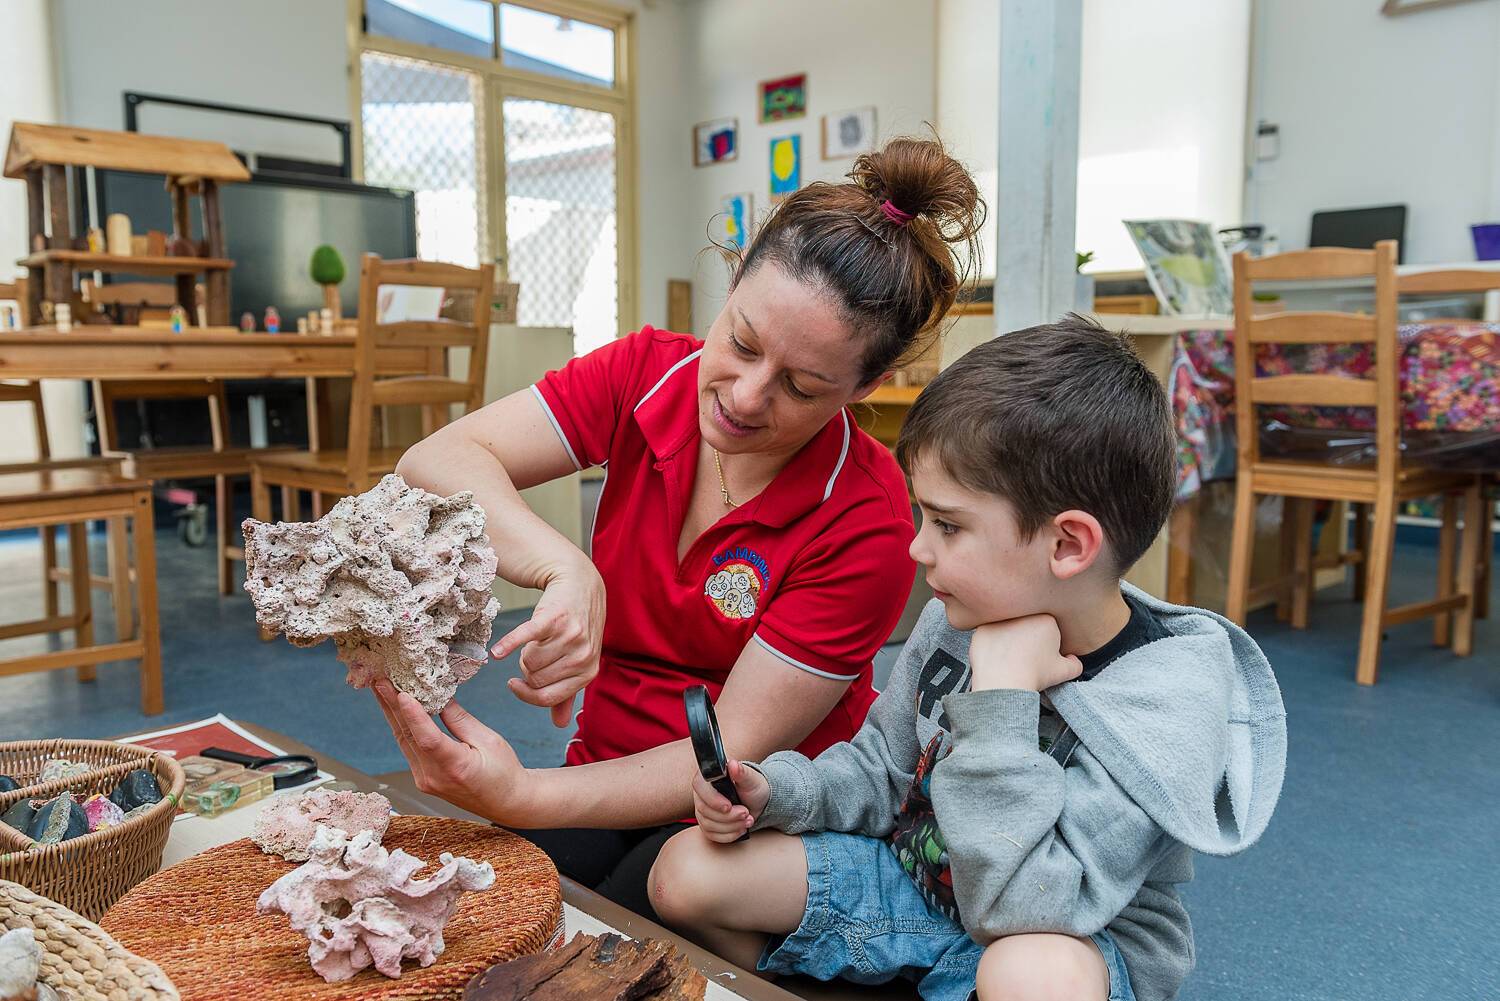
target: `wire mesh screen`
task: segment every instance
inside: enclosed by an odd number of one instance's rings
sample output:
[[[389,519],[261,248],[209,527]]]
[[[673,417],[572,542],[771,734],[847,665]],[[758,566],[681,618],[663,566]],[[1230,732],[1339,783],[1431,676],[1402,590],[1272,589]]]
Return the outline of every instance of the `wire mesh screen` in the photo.
[[[538,100],[508,98],[503,101],[506,190],[506,230],[509,279],[519,283],[518,322],[523,325],[572,327],[576,350],[580,355],[617,337],[618,288],[615,120],[609,113]]]
[[[484,147],[482,121],[482,84],[479,74],[414,59],[367,51],[361,57],[364,180],[369,184],[409,189],[415,193],[419,255],[422,259],[447,261],[472,267],[478,264],[486,246],[484,200],[482,190]]]

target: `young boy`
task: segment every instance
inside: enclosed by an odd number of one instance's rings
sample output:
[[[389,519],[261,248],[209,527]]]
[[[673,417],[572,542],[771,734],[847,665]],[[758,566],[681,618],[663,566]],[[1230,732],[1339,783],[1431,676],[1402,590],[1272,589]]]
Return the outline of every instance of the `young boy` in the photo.
[[[1174,480],[1174,439],[1164,390],[1123,339],[1078,316],[1013,333],[978,346],[941,374],[920,396],[903,427],[897,451],[924,517],[911,551],[935,593],[859,734],[812,759],[782,751],[757,764],[730,763],[742,806],[733,806],[701,779],[694,783],[698,826],[669,841],[650,877],[656,911],[722,954],[752,969],[872,983],[907,975],[927,1001],[1033,998],[1163,1001],[1174,996],[1193,964],[1192,933],[1177,887],[1192,878],[1192,851],[1228,856],[1251,846],[1266,827],[1282,784],[1286,734],[1283,705],[1270,666],[1247,634],[1212,612],[1169,605],[1120,581],[1157,535],[1171,508]]]

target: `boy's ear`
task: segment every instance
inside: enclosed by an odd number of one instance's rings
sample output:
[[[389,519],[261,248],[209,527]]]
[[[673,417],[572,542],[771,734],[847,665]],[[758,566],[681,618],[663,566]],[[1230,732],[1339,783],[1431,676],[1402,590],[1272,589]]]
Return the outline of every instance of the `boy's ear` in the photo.
[[[1068,580],[1085,572],[1096,563],[1104,549],[1105,539],[1102,527],[1094,516],[1081,510],[1068,510],[1057,515],[1051,522],[1053,540],[1050,564],[1055,577],[1060,580]]]

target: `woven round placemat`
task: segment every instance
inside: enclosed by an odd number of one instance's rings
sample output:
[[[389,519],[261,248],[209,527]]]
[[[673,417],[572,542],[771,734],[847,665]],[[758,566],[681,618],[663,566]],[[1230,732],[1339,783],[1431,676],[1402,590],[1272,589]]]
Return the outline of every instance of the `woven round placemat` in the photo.
[[[395,816],[382,843],[389,849],[400,848],[429,864],[416,877],[430,876],[442,851],[493,864],[496,880],[490,890],[462,894],[458,909],[444,930],[445,952],[425,970],[408,959],[399,979],[388,979],[370,967],[344,983],[326,983],[310,968],[307,937],[292,930],[285,914],[256,915],[256,901],[264,889],[297,865],[263,853],[248,838],[205,851],[147,879],[112,907],[100,923],[122,946],[157,963],[177,987],[184,1001],[226,1001],[253,998],[317,1001],[352,999],[420,1001],[459,1001],[468,979],[493,964],[542,950],[561,936],[562,904],[557,869],[540,849],[515,834],[496,828],[447,818]]]
[[[0,879],[0,932],[21,928],[28,928],[43,947],[39,981],[80,1001],[178,1001],[178,992],[156,965],[126,951],[97,925],[66,908],[15,883]]]

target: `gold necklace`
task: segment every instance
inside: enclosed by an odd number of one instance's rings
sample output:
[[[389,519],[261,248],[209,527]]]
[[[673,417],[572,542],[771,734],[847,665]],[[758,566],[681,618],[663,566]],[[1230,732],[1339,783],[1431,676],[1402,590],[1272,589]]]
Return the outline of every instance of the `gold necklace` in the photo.
[[[724,504],[728,507],[733,508],[738,506],[731,496],[727,488],[721,464],[720,453],[711,447],[713,453],[721,494]]]

